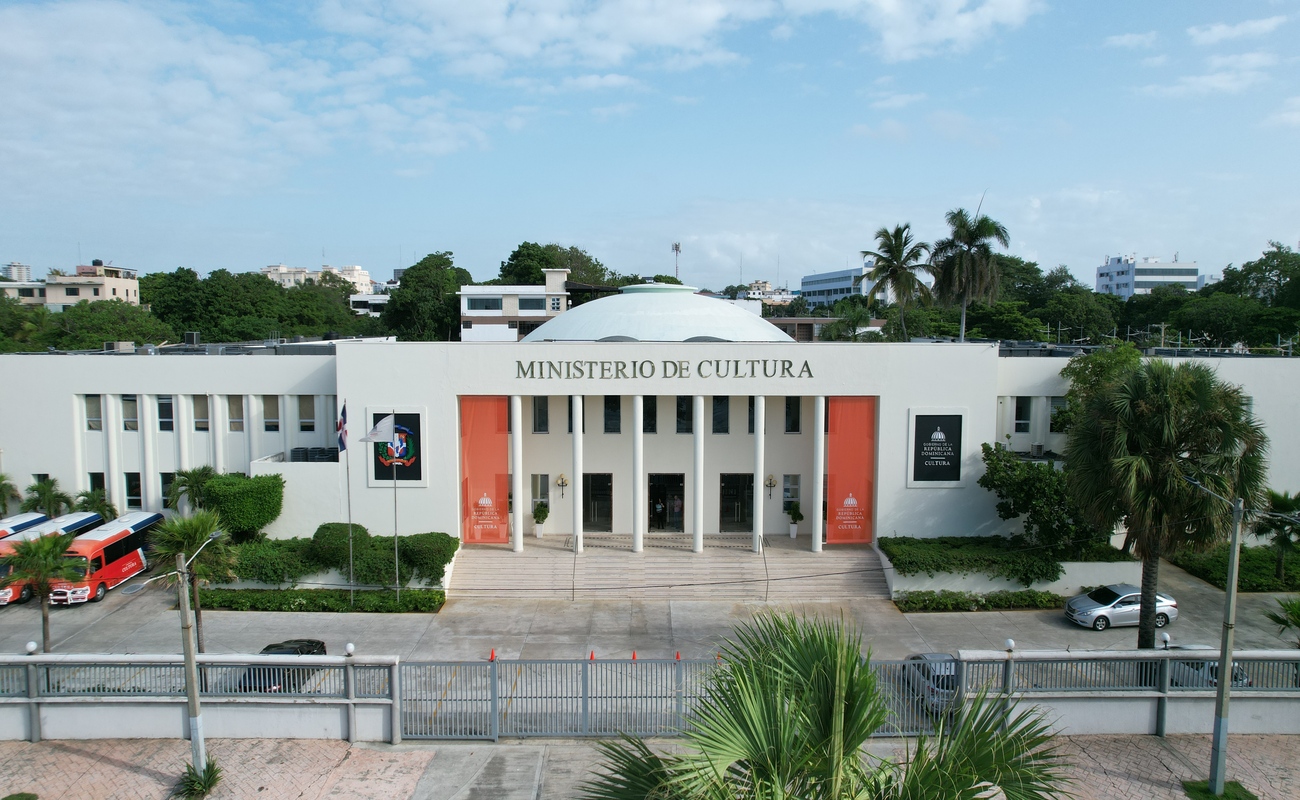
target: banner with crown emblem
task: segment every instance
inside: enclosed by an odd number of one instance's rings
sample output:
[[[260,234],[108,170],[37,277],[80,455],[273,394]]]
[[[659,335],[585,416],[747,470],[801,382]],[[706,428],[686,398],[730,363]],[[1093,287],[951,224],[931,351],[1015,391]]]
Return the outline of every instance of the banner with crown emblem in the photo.
[[[877,401],[876,397],[829,397],[827,401],[827,469],[826,476],[827,500],[826,541],[830,544],[871,542],[873,536]]]
[[[460,400],[460,417],[462,541],[473,543],[509,543],[509,461],[508,398],[500,396],[481,397],[461,396]]]
[[[912,480],[916,482],[960,482],[961,475],[962,414],[917,414],[915,418],[914,431],[913,473]]]

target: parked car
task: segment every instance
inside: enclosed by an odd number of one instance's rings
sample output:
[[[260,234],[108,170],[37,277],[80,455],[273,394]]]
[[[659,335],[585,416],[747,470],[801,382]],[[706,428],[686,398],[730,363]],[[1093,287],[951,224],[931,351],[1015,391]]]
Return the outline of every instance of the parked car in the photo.
[[[265,692],[296,693],[318,670],[313,667],[276,666],[251,666],[241,678],[238,688],[239,692]],[[260,651],[260,655],[326,655],[326,646],[322,641],[311,639],[295,639],[268,645]]]
[[[1200,656],[1197,660],[1171,660],[1169,668],[1169,680],[1171,686],[1202,688],[1217,688],[1219,649],[1206,645],[1171,645],[1166,648],[1172,651],[1181,651]],[[1252,679],[1239,664],[1233,663],[1231,688],[1244,688],[1252,685]]]
[[[1115,584],[1099,587],[1089,593],[1073,597],[1065,604],[1065,616],[1072,622],[1101,632],[1112,626],[1135,626],[1139,624],[1140,606],[1140,591],[1138,587],[1128,584]],[[1168,594],[1157,592],[1156,628],[1162,628],[1179,617],[1177,602]]]
[[[925,653],[911,655],[905,660],[903,668],[903,681],[915,697],[921,700],[927,709],[936,713],[942,713],[950,710],[958,694],[960,687],[959,664],[952,655],[944,653]]]

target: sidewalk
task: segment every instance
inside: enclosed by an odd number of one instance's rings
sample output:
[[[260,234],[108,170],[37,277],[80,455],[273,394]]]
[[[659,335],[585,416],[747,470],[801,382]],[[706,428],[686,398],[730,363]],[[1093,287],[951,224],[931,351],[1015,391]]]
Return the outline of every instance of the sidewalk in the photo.
[[[313,740],[210,740],[209,751],[223,767],[224,779],[212,799],[311,800],[322,798],[369,800],[572,800],[596,759],[593,742],[560,740],[545,744],[532,740],[491,743],[442,743],[350,745],[344,742]],[[176,740],[91,740],[87,741],[0,742],[0,795],[24,791],[36,793],[41,800],[142,800],[167,798],[190,754],[187,742]],[[1182,800],[1181,779],[1204,778],[1210,750],[1209,737],[1094,736],[1061,738],[1062,749],[1074,764],[1072,793],[1080,800],[1131,798]],[[1299,736],[1234,736],[1230,737],[1228,774],[1264,800],[1290,800],[1300,796]],[[897,741],[874,741],[871,751],[883,756],[898,748]]]

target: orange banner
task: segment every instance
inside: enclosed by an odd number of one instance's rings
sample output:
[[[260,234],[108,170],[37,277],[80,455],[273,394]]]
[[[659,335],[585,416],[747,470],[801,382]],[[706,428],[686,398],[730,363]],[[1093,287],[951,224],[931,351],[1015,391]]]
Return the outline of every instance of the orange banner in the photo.
[[[460,397],[461,439],[461,471],[462,541],[469,543],[506,543],[510,540],[508,519],[509,469],[508,399],[504,397]]]
[[[877,397],[829,397],[827,401],[828,429],[827,454],[827,543],[869,543],[873,540],[876,440]]]

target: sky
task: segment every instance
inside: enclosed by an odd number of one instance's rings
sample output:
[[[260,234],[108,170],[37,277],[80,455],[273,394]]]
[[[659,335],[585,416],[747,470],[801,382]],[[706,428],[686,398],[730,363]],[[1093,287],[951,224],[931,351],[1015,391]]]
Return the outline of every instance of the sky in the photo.
[[[378,0],[139,2],[0,2],[0,261],[31,264],[35,275],[99,258],[143,272],[359,264],[381,281],[430,252],[447,251],[479,280],[488,279],[522,240],[577,245],[620,273],[673,273],[676,241],[682,281],[710,289],[761,278],[797,288],[799,276],[856,265],[881,226],[909,223],[922,242],[943,237],[948,210],[978,208],[1008,227],[1012,253],[1050,268],[1062,263],[1088,285],[1107,256],[1127,254],[1198,262],[1204,272],[1256,258],[1272,239],[1296,247],[1300,234],[1300,59],[1300,1],[1156,3],[999,0]]]

